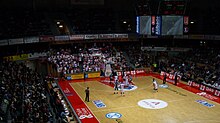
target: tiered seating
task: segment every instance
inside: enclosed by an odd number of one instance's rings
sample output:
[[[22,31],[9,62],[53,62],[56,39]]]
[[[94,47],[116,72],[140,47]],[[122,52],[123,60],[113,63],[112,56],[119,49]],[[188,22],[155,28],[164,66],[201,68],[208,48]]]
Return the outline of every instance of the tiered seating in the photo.
[[[0,73],[0,97],[1,103],[0,101],[1,107],[0,107],[2,115],[0,116],[2,121],[6,121],[8,120],[14,122],[14,121],[19,122],[35,122],[33,121],[40,122],[49,122],[52,117],[51,110],[50,112],[48,100],[46,96],[45,85],[46,83],[44,82],[39,74],[33,71],[28,68],[23,64],[22,63],[18,64],[14,62],[3,62],[2,64],[1,62]]]
[[[26,12],[2,12],[0,16],[1,20],[0,21],[1,26],[3,26],[0,29],[0,39],[15,38],[21,38],[27,36],[32,36],[47,35],[51,35],[52,33],[50,29],[49,25],[46,21],[44,16],[43,13],[36,13],[28,11],[24,11]]]
[[[78,9],[74,11],[67,14],[67,16],[69,19],[71,21],[74,33],[79,34],[86,34],[90,33],[95,34],[110,33],[117,32],[116,27],[116,21],[117,21],[114,15],[116,14],[112,11],[108,9]]]
[[[219,49],[197,49],[184,53],[182,53],[175,57],[170,59],[168,65],[165,66],[169,66],[172,70],[179,71],[182,75],[184,80],[191,80],[206,84],[213,87],[219,88],[220,82],[220,61],[219,63],[220,57],[220,52],[217,50]]]

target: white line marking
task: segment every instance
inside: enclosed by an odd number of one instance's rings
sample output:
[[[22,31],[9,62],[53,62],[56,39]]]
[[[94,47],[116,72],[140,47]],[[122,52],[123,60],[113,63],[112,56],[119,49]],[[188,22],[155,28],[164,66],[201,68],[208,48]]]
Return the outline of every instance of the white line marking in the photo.
[[[81,100],[86,106],[95,117],[98,121],[100,123],[99,119],[98,119],[91,109],[89,107],[83,100],[76,90],[72,87],[70,83],[68,83],[76,93],[80,98]]]
[[[219,123],[220,121],[218,120],[195,120],[191,121],[187,121],[182,123],[201,123],[201,122],[205,123],[209,122],[210,123]]]

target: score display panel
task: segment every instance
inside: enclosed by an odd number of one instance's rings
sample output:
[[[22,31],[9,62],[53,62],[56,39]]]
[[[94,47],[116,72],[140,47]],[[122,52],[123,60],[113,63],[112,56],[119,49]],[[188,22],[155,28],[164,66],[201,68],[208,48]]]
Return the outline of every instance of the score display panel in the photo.
[[[185,14],[186,2],[187,1],[181,0],[162,0],[164,1],[160,1],[157,14],[162,15],[183,15]]]
[[[188,16],[176,15],[152,15],[150,16],[139,16],[135,19],[137,20],[136,27],[137,31],[136,29],[137,34],[144,35],[161,36],[166,36],[183,35],[187,35],[189,31],[189,18]]]

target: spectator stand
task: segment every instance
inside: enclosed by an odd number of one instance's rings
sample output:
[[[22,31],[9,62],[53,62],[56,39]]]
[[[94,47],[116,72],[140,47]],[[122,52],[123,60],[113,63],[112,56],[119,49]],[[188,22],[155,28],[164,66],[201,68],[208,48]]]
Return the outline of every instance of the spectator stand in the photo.
[[[58,80],[57,78],[49,77],[48,76],[46,80],[48,85],[48,90],[50,97],[50,103],[53,108],[54,112],[56,115],[56,120],[59,122],[73,123],[80,122],[80,120],[76,117],[74,116],[77,116],[75,112],[69,101],[66,97],[62,89],[59,87]]]

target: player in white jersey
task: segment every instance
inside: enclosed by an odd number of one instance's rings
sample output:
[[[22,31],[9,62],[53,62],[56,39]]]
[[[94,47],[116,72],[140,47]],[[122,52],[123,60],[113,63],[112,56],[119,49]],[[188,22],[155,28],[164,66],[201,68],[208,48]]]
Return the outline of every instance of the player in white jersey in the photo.
[[[128,76],[125,76],[125,86],[128,86],[129,84],[128,80]]]
[[[153,77],[153,83],[154,89],[152,90],[156,90],[154,91],[158,92],[158,86],[157,82]]]
[[[121,84],[120,87],[121,85],[121,96],[125,96],[124,89],[125,84]]]

